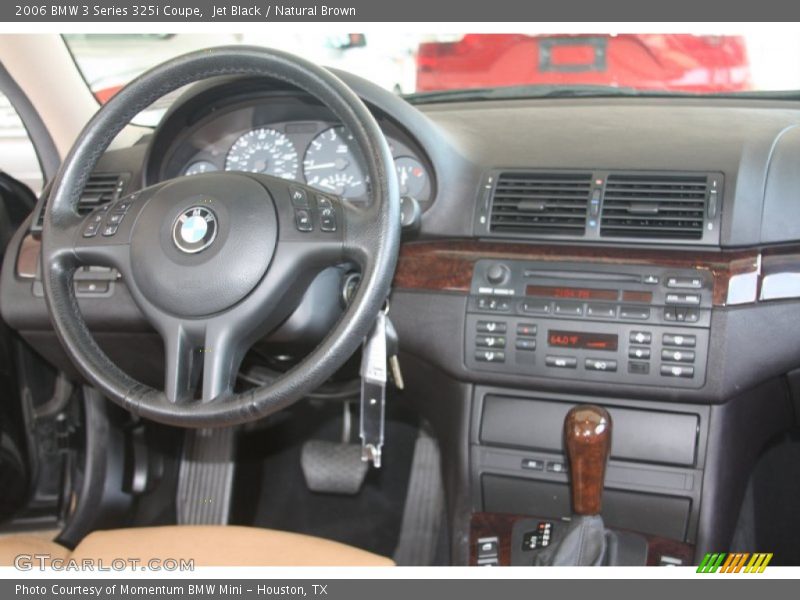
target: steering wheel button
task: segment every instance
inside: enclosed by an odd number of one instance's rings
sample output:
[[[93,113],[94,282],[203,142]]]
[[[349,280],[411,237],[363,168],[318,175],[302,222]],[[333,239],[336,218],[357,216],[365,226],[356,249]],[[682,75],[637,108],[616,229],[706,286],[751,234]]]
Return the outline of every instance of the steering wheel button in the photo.
[[[317,206],[321,211],[326,210],[333,210],[333,205],[331,199],[321,195],[317,195]]]
[[[118,225],[123,220],[125,213],[113,213],[108,216],[107,224],[114,225]]]
[[[83,233],[83,237],[87,238],[96,236],[99,230],[100,226],[100,221],[93,220],[88,223],[84,229]]]
[[[325,209],[320,216],[320,230],[327,232],[332,232],[336,231],[336,221],[332,209]],[[330,214],[324,215],[325,211],[330,211]]]
[[[295,220],[297,229],[302,232],[309,232],[313,230],[313,225],[310,212],[308,209],[298,208],[295,211]]]
[[[132,200],[128,199],[126,200],[118,201],[113,207],[113,212],[121,213],[125,213],[130,207],[132,203]]]
[[[106,225],[103,229],[102,234],[103,236],[108,237],[115,235],[118,229],[118,225]]]
[[[294,207],[299,208],[309,208],[308,196],[305,190],[301,188],[294,186],[289,186],[291,201]]]

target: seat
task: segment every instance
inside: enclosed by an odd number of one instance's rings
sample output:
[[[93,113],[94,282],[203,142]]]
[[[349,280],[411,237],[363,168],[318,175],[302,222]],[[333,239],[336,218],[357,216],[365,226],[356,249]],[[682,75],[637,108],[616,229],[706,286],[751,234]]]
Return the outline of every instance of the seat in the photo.
[[[85,537],[72,552],[56,543],[27,535],[14,535],[0,538],[0,566],[11,566],[18,555],[48,555],[55,559],[96,559],[108,564],[115,559],[137,559],[142,565],[153,559],[193,559],[195,566],[394,566],[391,559],[336,542],[305,535],[274,530],[237,526],[186,526],[149,527],[96,531]]]

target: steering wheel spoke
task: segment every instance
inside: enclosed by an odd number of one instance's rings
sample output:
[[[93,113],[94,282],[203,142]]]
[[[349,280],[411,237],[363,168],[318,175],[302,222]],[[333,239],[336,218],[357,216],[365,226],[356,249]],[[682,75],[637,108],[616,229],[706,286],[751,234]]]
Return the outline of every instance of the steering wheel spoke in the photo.
[[[188,404],[194,402],[222,401],[232,395],[236,374],[244,353],[245,345],[238,337],[234,330],[219,321],[195,322],[176,319],[163,324],[161,334],[164,342],[165,356],[165,379],[164,394],[168,402],[174,404]]]

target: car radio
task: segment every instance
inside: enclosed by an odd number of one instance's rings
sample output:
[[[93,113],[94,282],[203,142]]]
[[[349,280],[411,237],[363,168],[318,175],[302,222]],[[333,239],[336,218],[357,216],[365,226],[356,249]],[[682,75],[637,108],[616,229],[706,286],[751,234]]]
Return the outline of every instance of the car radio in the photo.
[[[701,388],[705,380],[712,301],[711,274],[703,270],[627,265],[592,265],[590,270],[585,264],[544,262],[481,260],[475,264],[467,310],[465,340],[465,364],[472,369],[530,376],[688,388]]]

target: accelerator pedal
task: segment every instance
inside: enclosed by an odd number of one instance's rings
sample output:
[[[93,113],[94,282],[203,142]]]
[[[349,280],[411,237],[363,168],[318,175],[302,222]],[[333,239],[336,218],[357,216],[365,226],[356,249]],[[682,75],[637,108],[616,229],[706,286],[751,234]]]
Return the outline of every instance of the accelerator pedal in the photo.
[[[233,485],[235,441],[236,429],[231,427],[212,429],[199,429],[186,431],[177,490],[177,523],[197,525],[224,525],[228,523]]]

